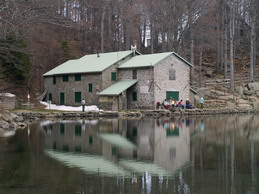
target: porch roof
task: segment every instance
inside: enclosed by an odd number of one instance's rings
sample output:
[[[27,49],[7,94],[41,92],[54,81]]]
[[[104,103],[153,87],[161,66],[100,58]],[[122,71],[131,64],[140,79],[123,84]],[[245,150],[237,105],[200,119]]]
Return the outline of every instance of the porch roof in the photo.
[[[139,81],[137,80],[133,80],[127,79],[129,80],[124,79],[126,80],[121,80],[117,82],[100,92],[99,95],[106,95],[117,96],[127,89],[132,86]]]
[[[100,138],[108,142],[121,148],[128,149],[136,149],[137,147],[137,146],[128,140],[124,137],[119,134],[107,133],[101,133],[100,136]]]

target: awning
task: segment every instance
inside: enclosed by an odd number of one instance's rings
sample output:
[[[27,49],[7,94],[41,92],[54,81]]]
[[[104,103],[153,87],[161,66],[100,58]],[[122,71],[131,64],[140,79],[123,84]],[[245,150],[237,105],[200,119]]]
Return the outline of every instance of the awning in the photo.
[[[156,164],[151,162],[146,161],[128,160],[123,159],[119,161],[119,165],[127,169],[132,172],[136,173],[137,174],[141,174],[146,173],[151,174],[157,176],[172,176],[173,172],[171,172]]]
[[[103,134],[99,134],[100,138],[112,144],[113,145],[114,145],[120,148],[129,149],[135,149],[138,147],[131,142],[125,138],[118,134],[102,133]]]
[[[121,167],[112,162],[105,159],[104,157],[95,155],[71,153],[67,152],[66,153],[48,150],[45,150],[46,155],[60,162],[69,167],[76,167],[88,173],[93,173],[101,175],[110,176],[121,176],[125,177],[126,176],[130,176],[131,173],[128,172]]]
[[[137,83],[138,80],[120,80],[109,87],[100,92],[99,95],[108,95],[117,96],[121,94],[122,92],[126,90],[130,87],[136,83]]]

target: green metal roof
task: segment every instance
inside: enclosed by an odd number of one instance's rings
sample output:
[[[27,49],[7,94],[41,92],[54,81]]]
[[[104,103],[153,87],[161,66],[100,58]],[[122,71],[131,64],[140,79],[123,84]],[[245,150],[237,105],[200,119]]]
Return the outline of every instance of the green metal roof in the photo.
[[[117,96],[130,87],[136,83],[137,83],[138,80],[121,80],[117,82],[105,89],[101,92],[100,91],[99,95],[108,95]]]
[[[86,154],[69,153],[71,152],[65,153],[49,150],[45,150],[45,154],[54,159],[62,163],[67,166],[72,167],[76,167],[88,173],[94,173],[107,176],[129,176],[130,174],[129,172],[125,170],[121,167],[114,163],[108,160],[101,156]]]
[[[121,148],[128,149],[136,149],[137,147],[137,146],[122,136],[118,134],[105,133],[101,133],[100,136],[100,138],[107,142],[111,143],[111,144]]]
[[[43,76],[48,76],[60,74],[69,74],[82,73],[86,73],[101,72],[110,66],[121,60],[126,57],[132,54],[132,51],[117,51],[119,52],[101,53],[100,53],[98,58],[97,54],[86,55],[76,60],[70,60],[60,65],[44,74]]]
[[[194,66],[175,52],[165,52],[163,53],[150,54],[144,55],[140,55],[133,57],[129,60],[119,66],[118,68],[133,68],[150,67],[154,66],[157,64],[168,57],[173,54],[174,55],[178,58],[184,62],[188,65],[192,67]]]
[[[160,62],[161,61],[173,54],[173,52],[167,52],[163,53],[152,54],[142,55],[138,55],[134,57],[133,57],[129,60],[119,66],[118,68],[132,68],[147,67],[154,66]]]

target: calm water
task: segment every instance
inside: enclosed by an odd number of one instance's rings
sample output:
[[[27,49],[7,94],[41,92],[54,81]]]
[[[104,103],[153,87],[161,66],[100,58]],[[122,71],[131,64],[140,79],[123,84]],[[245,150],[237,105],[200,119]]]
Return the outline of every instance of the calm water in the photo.
[[[60,194],[113,193],[129,194],[146,193],[194,193],[198,194],[219,193],[241,193],[254,194],[259,192],[259,115],[253,116],[232,116],[193,118],[120,120],[116,119],[44,121],[30,125],[27,129],[18,131],[14,137],[7,139],[0,139],[0,194],[18,193],[25,194]]]

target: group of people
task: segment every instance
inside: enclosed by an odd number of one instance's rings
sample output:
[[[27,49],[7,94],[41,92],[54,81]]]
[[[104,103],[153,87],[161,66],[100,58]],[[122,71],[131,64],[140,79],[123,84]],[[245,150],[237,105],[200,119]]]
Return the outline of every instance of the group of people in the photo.
[[[165,99],[162,103],[158,102],[157,103],[156,105],[157,109],[161,109],[159,108],[166,109],[171,109],[175,107],[179,107],[183,109],[185,108],[186,109],[193,109],[195,108],[187,98],[185,102],[185,104],[182,99],[179,101],[178,102],[171,97],[170,98],[169,100]],[[203,98],[203,102],[204,104],[204,100]]]

